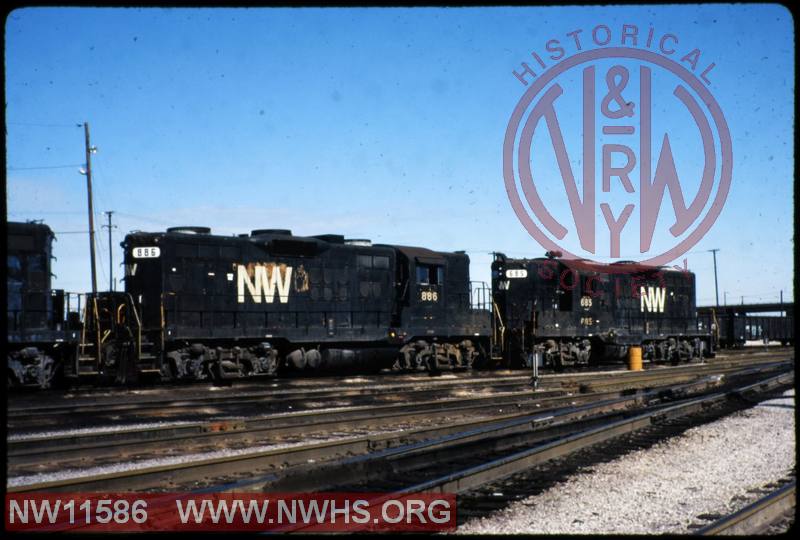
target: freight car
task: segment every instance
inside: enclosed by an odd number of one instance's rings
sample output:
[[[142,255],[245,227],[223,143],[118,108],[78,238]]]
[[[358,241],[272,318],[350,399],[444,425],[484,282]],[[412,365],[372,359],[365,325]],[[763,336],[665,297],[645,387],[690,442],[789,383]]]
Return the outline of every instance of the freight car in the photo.
[[[49,388],[61,373],[61,368],[72,361],[76,353],[79,337],[79,323],[76,312],[67,318],[65,313],[71,313],[68,307],[70,296],[63,291],[51,289],[51,265],[53,233],[47,225],[36,223],[7,222],[7,387],[31,386],[41,388]]]
[[[698,309],[698,316],[701,326],[711,332],[719,348],[742,348],[747,341],[778,341],[783,346],[794,345],[793,304],[786,304],[787,309],[784,315],[760,313],[766,309],[771,309],[770,304],[759,306],[749,306],[758,310],[753,313],[747,312],[748,306],[731,306],[707,307]]]
[[[665,267],[651,267],[624,261],[607,265],[558,258],[559,254],[550,252],[546,258],[512,259],[498,252],[492,265],[493,333],[493,358],[500,358],[510,367],[528,365],[535,361],[539,365],[560,368],[565,366],[593,364],[606,360],[623,358],[631,345],[641,346],[644,360],[679,362],[714,354],[709,332],[699,330],[695,305],[695,277],[693,273]]]
[[[148,373],[170,380],[226,379],[291,370],[319,370],[403,368],[468,368],[488,352],[489,321],[484,312],[472,306],[468,256],[463,252],[448,253],[413,247],[373,244],[367,240],[349,240],[334,234],[300,238],[287,230],[264,229],[240,236],[220,236],[203,227],[179,227],[156,233],[134,232],[124,238],[125,292],[99,294],[85,324],[95,332],[95,344],[84,347],[78,372],[127,381]]]
[[[792,346],[794,343],[794,335],[793,316],[765,315],[748,314],[744,318],[744,336],[746,340],[754,340],[766,342],[775,341],[779,342],[783,346]]]
[[[709,331],[717,348],[739,348],[744,346],[746,340],[745,335],[745,317],[736,312],[729,312],[722,310],[718,311],[713,309],[709,309],[698,310],[698,318],[700,327]]]

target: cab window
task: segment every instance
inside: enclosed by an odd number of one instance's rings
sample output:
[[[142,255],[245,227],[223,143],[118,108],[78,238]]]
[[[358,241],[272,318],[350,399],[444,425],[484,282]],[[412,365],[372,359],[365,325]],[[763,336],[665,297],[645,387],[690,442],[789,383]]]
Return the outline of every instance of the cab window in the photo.
[[[418,264],[416,268],[417,283],[423,285],[438,285],[442,283],[444,279],[444,270],[442,266],[432,265]]]

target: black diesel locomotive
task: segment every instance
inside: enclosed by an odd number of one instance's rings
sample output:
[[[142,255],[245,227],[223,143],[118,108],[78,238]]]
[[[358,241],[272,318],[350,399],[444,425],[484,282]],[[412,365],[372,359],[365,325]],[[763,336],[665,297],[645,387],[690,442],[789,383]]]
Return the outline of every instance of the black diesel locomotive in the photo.
[[[61,366],[69,364],[76,354],[79,338],[79,321],[75,312],[70,317],[65,316],[68,311],[63,290],[53,290],[51,286],[51,266],[53,233],[47,225],[36,223],[7,223],[7,376],[8,386],[31,386],[47,388],[53,383]]]
[[[492,264],[492,288],[469,281],[469,257],[463,252],[437,252],[422,248],[376,244],[332,234],[301,238],[286,230],[255,230],[250,235],[220,236],[203,227],[170,228],[165,232],[127,234],[124,243],[125,291],[85,295],[82,313],[64,317],[63,292],[50,291],[49,270],[51,231],[42,225],[39,240],[12,240],[13,224],[9,224],[9,247],[30,246],[43,257],[39,263],[18,263],[9,256],[9,340],[14,346],[9,355],[9,384],[48,385],[56,372],[70,378],[122,383],[145,379],[176,380],[224,379],[294,370],[359,370],[468,368],[476,365],[519,367],[533,362],[557,368],[622,358],[630,345],[642,345],[644,359],[680,361],[714,353],[708,329],[698,330],[693,273],[626,263],[599,265],[560,259],[555,254],[543,259],[510,259],[498,253]],[[18,292],[27,287],[46,300],[23,300]],[[30,269],[44,267],[45,283]],[[39,311],[39,319],[21,313]]]
[[[596,363],[602,360],[623,358],[631,345],[641,346],[643,359],[676,362],[712,355],[713,349],[710,334],[698,330],[695,300],[695,277],[693,273],[666,267],[650,267],[624,261],[608,265],[557,259],[558,254],[549,253],[550,258],[512,259],[497,253],[492,264],[493,340],[496,353],[512,365],[529,365],[533,361],[550,367]]]
[[[169,379],[231,378],[259,374],[273,374],[284,368],[299,370],[380,369],[388,367],[439,369],[446,367],[469,367],[489,349],[489,322],[485,313],[472,307],[468,256],[462,252],[443,253],[421,248],[372,244],[366,240],[346,240],[342,235],[294,236],[287,230],[254,230],[251,235],[219,236],[202,227],[180,227],[157,233],[133,232],[124,239],[125,292],[99,295],[97,310],[88,314],[87,327],[94,328],[101,355],[83,353],[81,373],[114,376],[120,382],[148,372]]]

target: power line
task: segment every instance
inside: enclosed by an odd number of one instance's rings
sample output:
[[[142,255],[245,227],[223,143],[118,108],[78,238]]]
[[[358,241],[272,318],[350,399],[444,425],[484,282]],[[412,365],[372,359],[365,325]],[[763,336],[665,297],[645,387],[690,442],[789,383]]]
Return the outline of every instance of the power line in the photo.
[[[81,164],[67,164],[63,165],[43,166],[21,167],[7,167],[7,170],[11,171],[24,170],[29,170],[52,169],[57,169],[79,167],[81,167],[85,164],[79,163]]]
[[[82,123],[64,124],[45,123],[11,122],[6,122],[7,125],[12,125],[32,127],[60,128],[67,128],[82,127]]]
[[[27,211],[9,211],[7,215],[22,215],[31,214],[54,215],[83,215],[86,213],[82,211],[56,211],[34,210],[29,210]]]
[[[33,127],[61,127],[68,128],[83,127],[82,123],[75,122],[70,124],[54,123],[32,122],[6,122],[7,125],[13,125]]]
[[[120,216],[121,216],[144,221],[148,221],[154,223],[169,226],[173,225],[174,222],[166,221],[149,217],[137,215],[119,211],[114,212]]]

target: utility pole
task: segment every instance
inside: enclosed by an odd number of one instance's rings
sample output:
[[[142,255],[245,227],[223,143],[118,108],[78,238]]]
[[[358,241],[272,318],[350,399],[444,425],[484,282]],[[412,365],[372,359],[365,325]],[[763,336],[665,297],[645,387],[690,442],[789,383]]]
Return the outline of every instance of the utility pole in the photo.
[[[86,170],[82,172],[87,176],[87,187],[89,222],[90,250],[91,277],[92,281],[92,293],[96,296],[97,290],[95,252],[94,226],[93,219],[93,205],[91,175],[91,154],[96,152],[96,147],[92,147],[90,143],[90,134],[88,121],[83,124],[85,135]]]
[[[718,309],[719,305],[718,284],[717,273],[716,252],[720,250],[717,248],[709,250],[713,254],[714,266],[715,291],[716,293],[716,306]]]
[[[724,291],[724,304],[726,307],[727,303],[727,291]]]
[[[89,223],[90,251],[90,256],[92,287],[92,296],[95,302],[97,297],[96,264],[95,257],[95,244],[93,214],[93,203],[91,177],[91,155],[97,151],[96,147],[91,146],[90,141],[90,134],[88,122],[84,122],[86,166],[85,170],[81,169],[81,173],[86,175],[87,179],[87,188]],[[95,311],[95,325],[96,333],[94,347],[95,345],[95,356],[96,364],[95,368],[99,373],[102,359],[99,321],[97,319],[98,315]],[[87,298],[87,309],[89,305]]]
[[[113,276],[113,260],[112,237],[112,229],[117,227],[116,225],[112,225],[111,219],[114,211],[103,212],[108,216],[108,224],[101,227],[108,229],[109,259],[109,291],[114,291],[113,284],[114,283]]]

